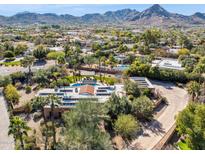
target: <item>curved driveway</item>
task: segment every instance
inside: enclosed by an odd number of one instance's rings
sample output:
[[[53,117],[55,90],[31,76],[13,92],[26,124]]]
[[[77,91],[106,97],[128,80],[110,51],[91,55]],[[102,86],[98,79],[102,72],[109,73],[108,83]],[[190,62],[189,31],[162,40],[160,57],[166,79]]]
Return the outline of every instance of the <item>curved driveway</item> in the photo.
[[[162,96],[166,97],[168,101],[168,106],[164,110],[159,116],[155,117],[153,121],[144,126],[143,131],[139,137],[137,139],[133,140],[130,147],[133,149],[152,149],[160,140],[170,128],[174,125],[175,121],[175,116],[177,113],[185,108],[188,102],[189,98],[187,92],[183,89],[175,86],[171,83],[166,83],[154,81],[152,83],[156,89],[160,92]]]

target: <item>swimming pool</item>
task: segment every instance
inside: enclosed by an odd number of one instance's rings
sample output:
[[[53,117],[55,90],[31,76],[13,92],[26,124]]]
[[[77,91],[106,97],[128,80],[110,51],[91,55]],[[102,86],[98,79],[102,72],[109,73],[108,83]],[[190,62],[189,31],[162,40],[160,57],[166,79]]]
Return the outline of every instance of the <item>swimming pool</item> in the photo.
[[[71,87],[77,87],[81,86],[86,85],[98,86],[100,84],[86,84],[78,83],[74,83],[76,84],[72,84]]]
[[[118,66],[113,68],[113,69],[123,71],[129,68],[130,65],[118,65]]]

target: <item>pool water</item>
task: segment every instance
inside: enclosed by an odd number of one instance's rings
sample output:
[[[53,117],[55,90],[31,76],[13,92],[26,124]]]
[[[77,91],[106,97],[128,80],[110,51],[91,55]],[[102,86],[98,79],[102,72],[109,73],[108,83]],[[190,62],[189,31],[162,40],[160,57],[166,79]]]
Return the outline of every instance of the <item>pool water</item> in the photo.
[[[117,65],[119,66],[113,68],[116,70],[118,70],[123,71],[129,68],[130,65]]]
[[[77,87],[85,85],[87,85],[87,84],[76,83],[70,86],[73,87]],[[97,86],[99,84],[88,84],[88,85]]]

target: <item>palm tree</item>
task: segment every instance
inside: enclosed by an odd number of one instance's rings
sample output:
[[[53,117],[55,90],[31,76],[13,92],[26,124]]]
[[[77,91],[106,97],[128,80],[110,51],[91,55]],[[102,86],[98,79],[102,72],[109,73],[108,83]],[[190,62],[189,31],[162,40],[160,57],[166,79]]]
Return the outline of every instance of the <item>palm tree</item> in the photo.
[[[23,137],[28,135],[27,134],[27,133],[30,129],[27,125],[25,121],[19,117],[18,116],[14,116],[14,118],[13,116],[10,122],[8,135],[11,135],[11,133],[14,137],[15,141],[20,140],[21,148],[24,149],[24,144]]]
[[[191,95],[192,99],[193,102],[198,96],[200,91],[200,84],[198,82],[194,81],[190,81],[187,85],[187,90],[190,95]]]
[[[66,63],[65,58],[64,56],[58,56],[57,59],[57,63],[62,66]]]
[[[45,129],[44,127],[43,132],[43,133],[45,137],[45,142],[44,149],[47,150],[48,142],[49,130],[48,126],[47,121],[44,110],[44,106],[48,105],[49,104],[49,100],[47,98],[43,97],[35,97],[32,101],[32,105],[33,109],[40,108],[41,111],[43,116],[44,122]]]
[[[99,71],[100,81],[102,82],[101,67],[101,58],[99,57],[98,69]]]
[[[67,59],[69,56],[70,51],[71,51],[70,47],[70,43],[68,41],[67,43],[64,47],[65,58]]]
[[[103,131],[104,129],[103,121],[108,118],[104,113],[101,107],[99,107],[98,103],[95,102],[91,100],[81,100],[77,105],[75,109],[70,111],[63,114],[63,118],[65,122],[65,130],[63,133],[64,139],[64,149],[75,150],[95,150],[112,149],[112,146],[109,134],[107,132]]]
[[[60,106],[58,105],[62,103],[61,102],[58,96],[54,95],[49,95],[48,98],[51,108],[51,118],[52,124],[53,138],[53,142],[52,149],[55,149],[56,145],[56,135],[55,124],[54,113],[55,107]]]
[[[23,57],[25,58],[21,60],[21,65],[24,67],[28,67],[28,71],[27,82],[30,83],[31,68],[32,64],[33,65],[35,58],[32,56],[25,56],[27,57]]]

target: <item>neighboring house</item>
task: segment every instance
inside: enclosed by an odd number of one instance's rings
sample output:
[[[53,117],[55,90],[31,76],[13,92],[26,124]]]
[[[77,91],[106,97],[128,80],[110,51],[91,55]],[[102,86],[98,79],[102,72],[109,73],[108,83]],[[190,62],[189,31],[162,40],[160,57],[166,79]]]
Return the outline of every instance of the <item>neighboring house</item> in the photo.
[[[146,88],[150,89],[154,89],[154,87],[150,81],[149,82],[148,78],[144,77],[130,77],[131,80],[137,83],[139,88],[143,89]]]
[[[49,50],[54,51],[63,51],[64,50],[63,47],[59,47],[55,46],[57,47],[50,47]]]
[[[156,66],[162,69],[167,69],[180,70],[184,70],[184,66],[183,68],[182,66],[177,59],[173,59],[163,58],[161,59],[152,61],[152,66],[154,67]]]
[[[166,51],[170,53],[177,54],[179,50],[180,48],[181,50],[181,46],[174,46],[171,48],[168,47]]]

